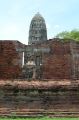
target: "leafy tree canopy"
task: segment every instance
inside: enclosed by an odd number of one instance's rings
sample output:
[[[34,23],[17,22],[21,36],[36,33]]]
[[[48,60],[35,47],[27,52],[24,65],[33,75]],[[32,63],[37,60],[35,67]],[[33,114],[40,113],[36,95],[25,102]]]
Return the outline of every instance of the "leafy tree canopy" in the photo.
[[[77,29],[75,29],[71,31],[64,31],[56,35],[57,38],[66,39],[72,39],[76,41],[79,41],[79,30]]]

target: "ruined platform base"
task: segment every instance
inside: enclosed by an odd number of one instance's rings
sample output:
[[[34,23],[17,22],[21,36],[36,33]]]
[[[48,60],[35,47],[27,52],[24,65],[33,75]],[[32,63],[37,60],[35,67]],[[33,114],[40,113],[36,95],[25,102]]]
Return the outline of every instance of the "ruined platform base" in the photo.
[[[17,116],[21,117],[32,116],[32,117],[39,116],[44,116],[57,117],[61,116],[62,117],[79,117],[79,80],[71,81],[73,80],[67,80],[61,79],[63,80],[40,80],[42,81],[36,80],[29,81],[27,80],[6,80],[4,83],[4,80],[1,80],[0,83],[0,116]]]

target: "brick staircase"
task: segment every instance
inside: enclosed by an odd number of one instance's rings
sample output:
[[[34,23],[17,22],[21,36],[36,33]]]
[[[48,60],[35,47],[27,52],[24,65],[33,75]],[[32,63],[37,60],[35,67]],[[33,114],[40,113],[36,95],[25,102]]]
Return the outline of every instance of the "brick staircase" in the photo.
[[[0,116],[14,117],[41,117],[45,116],[54,117],[79,117],[79,111],[54,111],[50,110],[36,109],[18,109],[14,110],[13,108],[13,110],[5,108],[1,108],[0,111]]]

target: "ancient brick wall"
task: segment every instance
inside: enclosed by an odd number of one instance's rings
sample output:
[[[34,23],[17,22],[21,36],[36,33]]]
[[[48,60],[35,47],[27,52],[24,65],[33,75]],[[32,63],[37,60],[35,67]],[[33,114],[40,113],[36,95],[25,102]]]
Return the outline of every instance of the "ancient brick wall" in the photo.
[[[62,112],[68,112],[72,114],[74,112],[79,112],[79,86],[79,81],[76,81],[73,85],[72,82],[70,80],[60,81],[55,81],[51,80],[45,81],[37,81],[39,80],[33,81],[14,81],[14,82],[10,80],[10,81],[5,82],[3,81],[0,82],[0,116],[2,113],[7,114],[11,114],[13,111],[15,114],[24,115],[28,115],[26,114],[30,113],[29,115],[33,114],[32,113],[32,111],[34,115],[36,112],[41,114],[46,112],[46,115],[50,113],[53,115],[53,113],[58,114],[58,112],[64,113]]]
[[[43,74],[44,76],[42,77],[49,78],[62,78],[66,79],[64,78],[69,79],[79,79],[79,42],[76,42],[72,40],[67,41],[55,39],[56,40],[51,40],[48,42],[49,43],[43,46],[49,46],[50,48],[50,54],[47,54],[47,55],[43,57],[43,61],[46,61],[44,62],[43,71],[44,71]]]
[[[35,60],[35,57],[41,55],[42,60],[42,64],[41,68],[42,72],[42,78],[45,79],[53,79],[51,78],[58,79],[56,78],[65,79],[78,79],[79,77],[79,46],[78,48],[79,44],[78,42],[73,42],[73,40],[68,40],[66,41],[56,38],[54,39],[53,39],[40,43],[27,46],[26,47],[25,45],[26,49],[30,50],[30,52],[25,52],[25,64],[27,61],[27,54],[29,54],[29,58],[33,58],[31,59]],[[36,53],[34,53],[34,50],[38,52]]]
[[[0,41],[0,79],[3,78],[17,78],[19,75],[21,71],[22,65],[22,52],[19,52],[19,49],[23,48],[23,46],[20,42],[16,41],[10,41],[2,40],[4,41]]]
[[[22,63],[23,55],[22,51],[24,47],[25,46],[25,64],[28,61],[27,56],[28,52],[26,50],[30,48],[31,50],[31,52],[29,52],[29,58],[35,60],[35,53],[32,51],[35,49],[42,50],[39,52],[37,52],[37,56],[41,55],[42,66],[41,67],[42,79],[59,79],[57,78],[64,79],[78,79],[79,77],[79,43],[75,42],[67,41],[69,42],[64,42],[64,40],[56,39],[51,39],[53,40],[44,41],[46,42],[39,43],[35,45],[28,45],[26,46],[24,45],[17,41],[0,41],[0,78],[17,78],[22,72]]]
[[[43,55],[43,78],[49,79],[48,78],[52,79],[53,78],[58,79],[56,78],[64,79],[62,78],[67,79],[71,78],[72,66],[71,62],[72,63],[70,47],[70,43],[68,42],[54,41],[49,41],[51,42],[47,42],[49,43],[45,45],[50,48],[50,50],[49,54]]]
[[[37,55],[38,57],[40,53],[42,60],[42,64],[41,69],[42,67],[41,71],[42,69],[42,78],[45,79],[53,79],[51,78],[58,79],[56,78],[64,79],[62,78],[66,79],[65,78],[67,79],[72,78],[72,57],[70,47],[70,42],[65,42],[58,39],[55,39],[51,40],[41,43],[34,45],[29,46],[29,48],[36,49],[38,50]],[[25,60],[27,59],[25,55]],[[40,50],[42,51],[39,51]]]
[[[71,41],[70,43],[70,47],[72,59],[72,78],[75,79],[79,79],[79,42],[77,42]]]
[[[2,95],[1,93],[0,104],[0,108],[9,108],[11,110],[15,110],[15,113],[18,108],[21,112],[23,108],[24,109],[27,111],[36,110],[47,110],[48,112],[50,111],[54,112],[57,111],[55,112],[60,111],[78,111],[79,109],[79,93],[74,91],[64,91],[66,92],[60,91],[57,92],[53,91],[41,91],[43,92],[37,91],[32,91],[34,90],[30,91],[29,90],[23,91],[21,91],[21,90],[17,92],[10,90],[3,90],[5,91],[0,91],[4,94]]]

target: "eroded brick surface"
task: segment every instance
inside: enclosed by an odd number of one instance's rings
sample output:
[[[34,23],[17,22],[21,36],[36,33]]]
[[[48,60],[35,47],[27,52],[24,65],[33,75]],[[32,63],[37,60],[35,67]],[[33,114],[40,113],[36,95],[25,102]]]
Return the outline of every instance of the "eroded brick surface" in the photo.
[[[73,43],[75,42],[70,43],[70,41],[68,42],[64,42],[54,39],[55,40],[50,40],[46,42],[35,45],[30,46],[23,45],[20,43],[16,41],[0,41],[0,115],[4,115],[9,114],[7,115],[12,115],[13,113],[17,115],[31,115],[43,114],[47,115],[52,114],[50,115],[59,114],[58,112],[65,112],[67,113],[63,115],[71,115],[79,116],[79,66],[79,43]],[[50,50],[48,53],[42,52],[36,55],[41,54],[42,58],[42,64],[41,68],[42,72],[42,77],[40,80],[36,79],[32,80],[24,78],[23,78],[22,74],[22,53],[21,49],[24,47],[26,48],[22,50],[28,49],[27,48],[27,47],[35,49],[37,48],[39,49],[41,48],[45,50],[49,48]],[[25,50],[25,64],[27,61],[27,53]],[[30,58],[34,60],[35,54]],[[21,80],[20,77],[18,76],[22,76]]]
[[[66,112],[71,114],[74,112],[76,113],[79,112],[79,95],[78,90],[79,80],[76,80],[75,83],[72,83],[70,80],[66,79],[68,80],[64,79],[66,80],[60,80],[59,82],[55,80],[41,81],[36,80],[36,81],[20,81],[14,80],[16,81],[8,80],[7,81],[1,80],[0,83],[0,115],[3,114],[12,114],[12,112],[16,114],[17,115],[34,115],[34,114],[38,115],[40,112],[40,116],[42,114],[49,115],[51,113],[52,116],[55,111],[56,116],[58,114],[60,114],[57,112],[61,112],[61,113]]]
[[[32,50],[36,49],[41,50],[39,49],[47,50],[45,49],[49,50],[48,49],[51,51],[44,52],[46,51],[42,52],[38,52],[36,56],[37,56],[41,55],[42,61],[41,59],[42,63],[41,69],[42,71],[42,78],[45,79],[53,79],[51,78],[56,79],[58,78],[63,79],[78,79],[79,77],[79,43],[71,41],[65,42],[59,39],[54,39],[41,43],[34,45],[25,46],[25,49],[27,50],[27,49],[31,50],[32,48]],[[27,57],[28,51],[27,51],[25,51],[25,65],[26,63],[28,58]],[[33,60],[35,59],[35,56],[33,52],[30,58]]]
[[[41,49],[46,50],[43,52],[37,53],[37,57],[40,53],[41,57],[42,65],[41,67],[42,79],[59,79],[57,78],[64,79],[78,79],[79,77],[79,43],[71,41],[67,42],[62,41],[59,39],[53,39],[48,41],[34,45],[24,45],[17,41],[0,41],[0,78],[18,78],[18,76],[24,77],[22,72],[22,68],[23,52],[24,51],[25,53],[24,60],[25,58],[25,64],[26,64],[28,60],[27,57],[28,52],[27,49],[33,49],[31,50],[37,49]],[[29,57],[34,60],[35,60],[35,54],[34,54]],[[23,49],[23,50],[22,52],[21,50]],[[44,52],[46,51],[47,49],[47,52]],[[27,79],[27,74],[26,77]]]
[[[5,41],[0,41],[0,79],[3,78],[17,78],[21,72],[22,64],[22,52],[17,51],[24,46],[19,42],[17,41],[7,41],[3,40]]]

